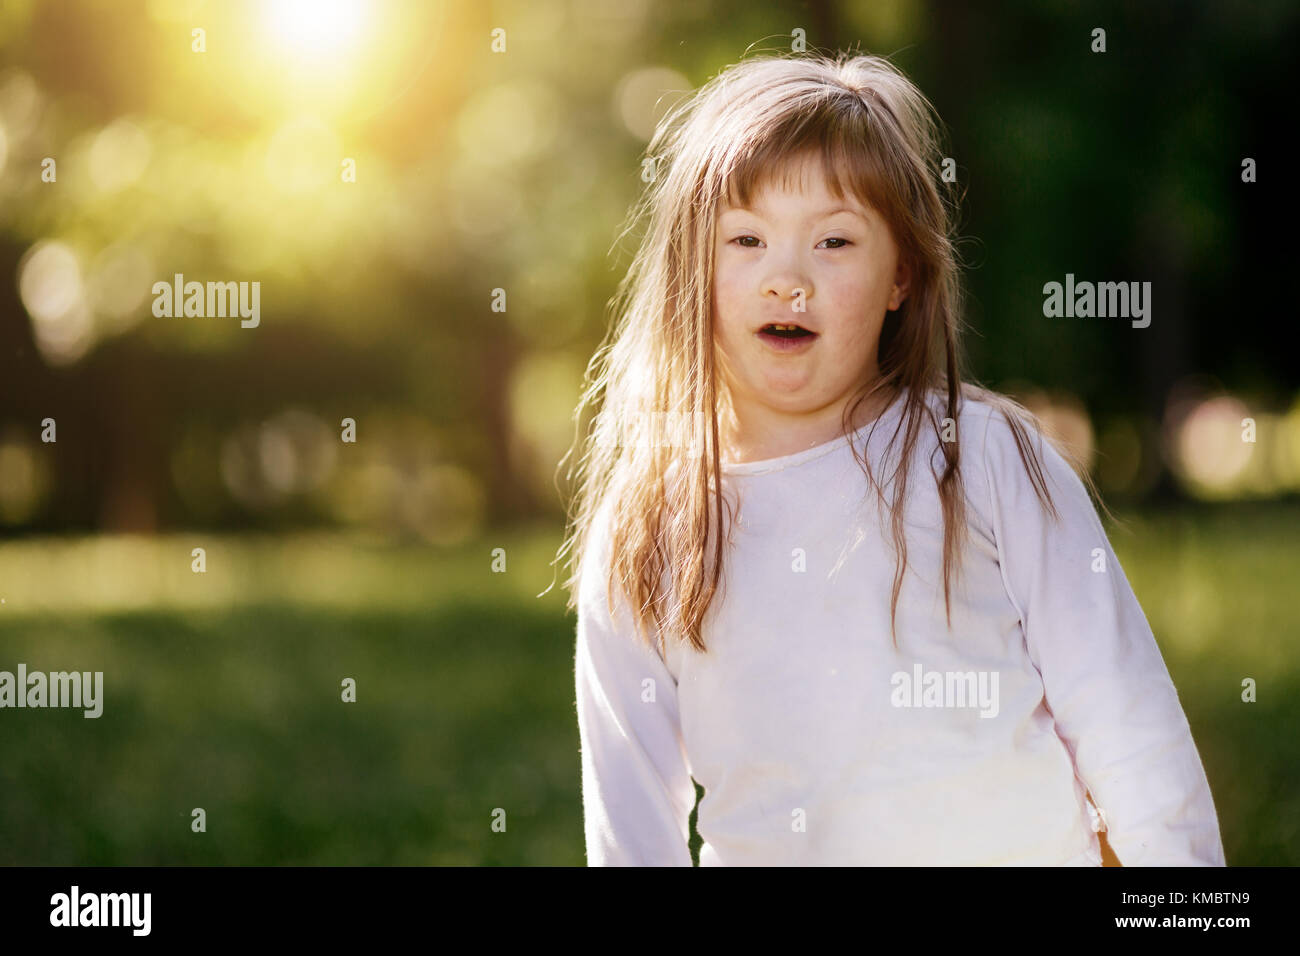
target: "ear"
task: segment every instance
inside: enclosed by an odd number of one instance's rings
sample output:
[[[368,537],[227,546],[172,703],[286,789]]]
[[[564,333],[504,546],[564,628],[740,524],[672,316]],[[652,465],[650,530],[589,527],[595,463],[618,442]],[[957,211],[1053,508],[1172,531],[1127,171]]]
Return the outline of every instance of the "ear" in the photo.
[[[891,311],[897,310],[906,299],[910,291],[911,271],[907,263],[900,260],[896,272],[893,286],[887,309]]]

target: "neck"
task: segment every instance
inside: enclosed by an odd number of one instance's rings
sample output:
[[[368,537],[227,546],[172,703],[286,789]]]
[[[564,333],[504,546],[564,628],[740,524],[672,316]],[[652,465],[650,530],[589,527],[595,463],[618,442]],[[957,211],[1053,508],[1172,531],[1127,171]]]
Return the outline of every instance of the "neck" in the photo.
[[[722,458],[725,463],[737,464],[783,457],[803,451],[834,440],[845,433],[843,422],[845,404],[837,404],[812,414],[788,415],[777,413],[757,415],[736,412],[729,401],[719,412],[719,424]],[[897,392],[883,389],[863,400],[858,406],[848,427],[850,432],[863,428],[879,417]]]

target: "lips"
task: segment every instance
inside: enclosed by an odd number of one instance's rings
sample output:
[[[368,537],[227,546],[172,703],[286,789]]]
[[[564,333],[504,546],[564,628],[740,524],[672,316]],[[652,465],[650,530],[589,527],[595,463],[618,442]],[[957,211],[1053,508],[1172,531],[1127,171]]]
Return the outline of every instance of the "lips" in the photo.
[[[758,334],[771,335],[782,338],[798,338],[814,336],[818,333],[798,323],[768,323],[758,330]]]
[[[810,324],[811,316],[807,314],[788,309],[776,310],[778,316],[761,321],[759,325],[754,328],[756,333],[775,326],[794,326],[813,333],[818,333],[816,327]]]
[[[758,330],[755,334],[758,339],[776,352],[785,353],[804,351],[819,339],[819,335],[804,327],[793,323],[769,323]]]

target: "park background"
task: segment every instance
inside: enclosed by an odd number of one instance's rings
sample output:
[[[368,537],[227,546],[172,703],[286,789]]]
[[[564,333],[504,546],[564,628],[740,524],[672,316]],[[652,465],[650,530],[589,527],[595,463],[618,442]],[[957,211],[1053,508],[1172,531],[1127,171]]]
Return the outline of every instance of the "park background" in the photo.
[[[618,235],[641,188],[641,157],[654,122],[678,97],[749,53],[848,47],[889,56],[930,96],[947,125],[962,190],[971,371],[983,383],[1023,400],[1084,459],[1123,526],[1108,530],[1176,682],[1211,782],[1229,865],[1300,863],[1300,682],[1294,588],[1300,568],[1300,373],[1277,333],[1295,310],[1276,290],[1292,264],[1274,223],[1285,168],[1276,125],[1290,119],[1297,8],[1284,3],[1124,3],[744,2],[740,0],[505,2],[6,0],[0,25],[0,669],[104,671],[104,712],[0,710],[0,864],[581,864],[584,860],[572,664],[574,629],[554,559],[564,531],[560,460],[575,437],[574,403],[632,244]],[[1042,286],[1069,274],[1090,281],[1151,281],[1153,321],[1044,318]],[[261,322],[153,316],[151,285],[179,273],[188,280],[261,282]],[[357,703],[340,703],[342,677],[357,680]],[[340,442],[342,419],[355,419],[357,442]],[[1258,701],[1242,702],[1242,679],[1258,681]],[[205,808],[207,832],[191,832],[194,807]]]

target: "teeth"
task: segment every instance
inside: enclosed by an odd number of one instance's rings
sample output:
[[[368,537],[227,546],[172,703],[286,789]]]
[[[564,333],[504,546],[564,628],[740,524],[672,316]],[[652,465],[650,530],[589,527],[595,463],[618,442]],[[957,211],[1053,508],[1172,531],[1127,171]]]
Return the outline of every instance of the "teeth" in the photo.
[[[795,330],[800,328],[800,326],[794,325],[787,325],[773,324],[769,327],[779,330]]]

